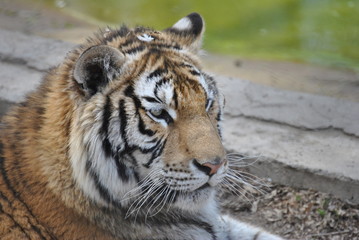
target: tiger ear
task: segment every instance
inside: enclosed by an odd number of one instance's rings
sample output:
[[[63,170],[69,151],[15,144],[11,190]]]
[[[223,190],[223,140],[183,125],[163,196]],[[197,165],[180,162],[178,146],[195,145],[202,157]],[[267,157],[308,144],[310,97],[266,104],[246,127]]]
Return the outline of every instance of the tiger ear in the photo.
[[[74,78],[82,87],[87,95],[91,96],[98,92],[102,88],[119,75],[121,67],[125,60],[125,56],[116,48],[105,45],[97,45],[99,46],[94,46],[84,51],[80,56],[76,62],[73,74]]]
[[[202,17],[197,13],[192,13],[187,16],[183,18],[178,21],[171,27],[164,31],[170,33],[178,39],[180,43],[189,48],[190,51],[197,53],[200,49],[202,44],[202,40],[205,27],[204,21]]]

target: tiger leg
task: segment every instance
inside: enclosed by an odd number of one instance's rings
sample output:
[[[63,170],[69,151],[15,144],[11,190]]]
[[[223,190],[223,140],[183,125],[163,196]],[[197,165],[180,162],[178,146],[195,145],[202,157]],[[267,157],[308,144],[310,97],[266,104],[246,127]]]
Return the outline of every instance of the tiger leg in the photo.
[[[223,220],[224,220],[228,230],[229,239],[232,240],[282,240],[284,239],[280,237],[267,232],[261,229],[245,223],[237,221],[229,216],[225,215],[224,217],[223,215]]]

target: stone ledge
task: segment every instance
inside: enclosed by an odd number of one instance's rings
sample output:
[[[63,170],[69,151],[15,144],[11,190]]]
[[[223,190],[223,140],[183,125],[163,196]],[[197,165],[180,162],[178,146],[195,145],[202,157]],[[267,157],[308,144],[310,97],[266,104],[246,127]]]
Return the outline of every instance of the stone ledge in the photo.
[[[299,128],[314,130],[329,129],[331,128],[340,130],[350,135],[354,135],[359,137],[359,126],[358,122],[359,116],[359,103],[323,96],[314,95],[300,92],[286,91],[253,83],[248,81],[232,78],[218,77],[219,86],[220,86],[227,99],[232,99],[228,103],[226,108],[227,112],[231,117],[242,116],[274,122],[292,126]]]
[[[359,192],[357,191],[359,184],[359,164],[358,160],[359,152],[359,139],[354,136],[350,136],[338,130],[329,129],[327,130],[311,130],[298,128],[273,122],[245,117],[230,117],[226,116],[224,134],[224,143],[229,152],[237,152],[249,156],[257,156],[258,160],[254,164],[250,166],[250,171],[256,175],[265,178],[270,178],[274,182],[296,187],[313,188],[324,192],[331,193],[343,199],[347,199],[355,203],[359,203]]]
[[[299,187],[314,188],[359,203],[359,195],[357,190],[359,185],[359,123],[359,103],[340,100],[333,98],[276,89],[233,78],[218,77],[218,84],[226,96],[227,103],[224,126],[224,142],[227,150],[252,155],[262,156],[251,171],[262,177],[269,177],[275,182]],[[57,65],[74,45],[69,43],[20,34],[15,32],[0,30],[0,115],[13,103],[21,101],[26,93],[35,88],[48,68]]]

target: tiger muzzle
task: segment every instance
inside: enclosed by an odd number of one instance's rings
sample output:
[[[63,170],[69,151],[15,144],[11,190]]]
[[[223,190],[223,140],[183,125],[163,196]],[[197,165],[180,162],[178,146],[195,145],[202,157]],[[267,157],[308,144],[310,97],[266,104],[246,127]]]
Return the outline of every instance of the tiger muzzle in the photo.
[[[210,176],[211,176],[217,173],[217,172],[220,168],[220,167],[226,163],[226,159],[224,159],[216,158],[215,160],[210,162],[206,162],[202,164],[200,163],[195,159],[193,161],[194,166],[195,166],[201,171],[205,173]]]

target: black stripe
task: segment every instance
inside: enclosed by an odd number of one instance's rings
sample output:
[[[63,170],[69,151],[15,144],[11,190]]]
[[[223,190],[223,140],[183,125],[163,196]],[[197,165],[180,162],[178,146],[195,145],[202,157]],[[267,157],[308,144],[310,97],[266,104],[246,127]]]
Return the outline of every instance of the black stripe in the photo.
[[[130,45],[135,42],[133,38],[129,38],[131,39],[126,39],[126,41],[122,44],[120,46],[121,50],[122,49]]]
[[[140,115],[139,110],[142,106],[141,102],[134,94],[134,90],[132,86],[128,86],[125,91],[125,95],[131,98],[132,98],[133,101],[135,105],[136,111],[136,115],[137,113],[139,121],[138,124],[138,128],[141,134],[149,136],[153,136],[156,132],[153,131],[149,129],[147,129]]]
[[[208,107],[208,110],[212,109],[215,102],[213,99],[208,99],[207,97],[206,101],[206,105],[205,108],[207,109]],[[212,103],[209,105],[207,104]]]
[[[126,36],[129,31],[129,29],[124,25],[120,27],[122,28],[116,29],[112,29],[109,27],[107,27],[107,30],[101,30],[99,34],[97,34],[98,38],[103,38],[105,39],[101,40],[104,45],[107,45],[107,43],[112,41],[114,39],[119,37],[123,37]]]
[[[120,153],[112,151],[112,146],[108,138],[108,131],[112,110],[111,100],[109,96],[107,96],[106,103],[104,107],[103,116],[103,120],[102,127],[100,131],[104,138],[102,143],[103,147],[106,157],[112,157],[115,161],[117,172],[119,176],[124,182],[128,182],[129,178],[130,178],[128,169],[126,165],[122,162],[125,152],[123,151]],[[91,176],[94,178],[96,186],[102,196],[108,201],[112,201],[110,194],[106,188],[99,182],[97,173],[91,169],[90,172]],[[127,123],[126,115],[123,103],[120,103],[120,115],[125,116],[120,120],[121,136],[123,140],[125,135],[124,130]],[[89,171],[91,165],[88,161],[86,167]],[[124,143],[125,149],[129,149],[126,143]]]
[[[134,94],[134,90],[132,86],[130,86],[126,88],[125,93],[126,96],[131,98],[133,101],[135,106],[136,112],[137,116],[138,114],[139,120],[138,127],[141,133],[146,135],[153,136],[154,134],[152,130],[146,129],[142,119],[139,114],[139,109],[143,107],[142,106],[141,102]]]
[[[157,99],[161,100],[161,102],[163,102],[158,95],[158,91],[161,86],[169,81],[170,80],[166,78],[162,78],[161,80],[157,82],[154,90],[154,94]]]
[[[123,159],[126,155],[130,155],[134,152],[136,148],[134,147],[130,147],[127,142],[127,136],[126,132],[127,122],[127,116],[125,108],[125,101],[122,99],[119,104],[119,117],[121,122],[120,127],[120,131],[124,146],[123,150],[117,153],[115,160],[116,162],[117,171],[119,175],[123,181],[127,181],[129,180],[128,171],[128,167],[119,159]]]
[[[108,132],[109,124],[111,116],[112,109],[111,100],[109,96],[107,96],[106,101],[103,112],[102,125],[100,132],[103,137],[103,139],[102,146],[105,153],[106,157],[111,157],[114,155],[113,153],[111,144],[108,138]]]
[[[222,112],[220,111],[219,111],[216,117],[217,125],[217,129],[220,137],[222,140],[222,132],[220,128],[219,124],[221,121]]]
[[[149,75],[147,78],[149,80],[150,80],[155,77],[161,76],[163,73],[167,73],[168,72],[167,70],[162,68],[159,68],[157,69],[151,73]]]
[[[146,128],[144,123],[140,115],[141,114],[138,114],[138,118],[139,120],[138,124],[138,128],[141,134],[146,135],[151,137],[152,136],[157,132],[155,131],[151,131],[153,130],[149,129]]]
[[[253,238],[253,240],[257,240],[259,236],[262,232],[260,231],[258,231]]]
[[[152,43],[151,45],[151,49],[155,49],[157,50],[163,48],[172,49],[179,50],[183,49],[179,46],[181,45],[175,44],[166,44],[156,43]]]
[[[217,114],[216,118],[217,122],[220,122],[221,120],[222,113],[220,110]]]
[[[0,168],[1,174],[3,178],[5,184],[10,191],[13,195],[26,209],[31,216],[36,222],[39,226],[40,225],[39,222],[35,216],[32,212],[27,204],[21,199],[20,194],[20,193],[16,191],[14,187],[12,185],[7,175],[7,173],[4,164],[5,160],[2,153],[2,145],[0,142]],[[41,239],[46,240],[46,237],[43,235],[41,230],[32,224],[31,223],[31,228],[39,235]],[[56,239],[56,237],[52,235],[52,233],[47,231],[46,232],[50,237],[52,239]],[[27,235],[25,232],[24,230],[24,234]]]
[[[26,239],[32,240],[31,239],[30,235],[25,231],[25,230],[13,217],[13,216],[7,213],[6,213],[0,209],[0,212],[6,216],[11,219],[14,225],[15,226],[11,226],[12,230],[14,228],[19,228],[22,234],[23,233],[25,235]],[[33,225],[30,226],[33,227]],[[1,204],[0,206],[1,208]]]
[[[117,171],[117,172],[119,176],[124,182],[128,182],[129,178],[128,172],[129,173],[127,170],[127,166],[121,161],[119,157],[116,157],[115,160]]]
[[[179,65],[179,66],[188,68],[193,69],[193,66],[187,63],[183,62],[180,64]]]
[[[137,161],[133,155],[132,153],[131,153],[127,155],[129,159],[133,165],[133,167],[131,169],[136,182],[138,183],[140,181],[139,176],[139,175],[136,169],[138,169],[138,165]]]
[[[154,140],[149,141],[149,143],[155,143],[155,146],[154,146],[150,148],[142,148],[138,146],[137,149],[137,150],[141,151],[141,153],[145,154],[153,152],[154,150],[158,148],[158,147],[161,143],[161,139],[159,140],[156,138],[152,139]]]
[[[216,240],[217,238],[213,229],[213,226],[212,226],[208,223],[198,220],[199,221],[193,221],[192,224],[197,226],[203,229],[208,232],[211,236],[213,240]]]
[[[124,53],[128,54],[132,54],[143,51],[145,48],[145,46],[141,45],[138,46],[124,51]]]
[[[135,105],[136,113],[137,114],[139,114],[139,109],[143,107],[142,106],[141,102],[137,97],[133,95],[132,98],[133,101]]]
[[[166,212],[161,213],[157,214],[155,218],[141,218],[137,217],[136,220],[138,223],[143,224],[149,225],[150,224],[154,226],[167,226],[169,227],[181,225],[181,224],[187,226],[187,227],[192,225],[204,230],[209,234],[211,235],[211,239],[213,240],[217,240],[218,239],[214,231],[214,227],[210,224],[201,220],[195,218],[197,217],[192,215],[185,216],[183,212],[179,212],[178,214],[169,214]],[[173,191],[174,192],[170,194],[176,194],[175,198],[177,196],[179,192]],[[146,191],[146,189],[143,190]],[[172,198],[167,198],[170,199]]]
[[[129,156],[134,153],[134,151],[139,149],[138,147],[126,145],[124,149],[118,153],[119,158],[121,158],[121,159]],[[133,163],[133,165],[137,165],[137,161],[136,163]]]
[[[121,37],[122,37],[126,36],[129,32],[130,31],[128,27],[124,25],[122,25],[121,28],[120,28],[116,30],[116,34]]]
[[[150,148],[138,148],[141,152],[141,153],[145,154],[149,153],[153,153],[160,145],[161,144],[161,140],[157,140],[159,141],[155,144],[156,145]]]
[[[133,156],[132,154],[137,150],[140,148],[132,146],[131,147],[127,146],[127,147],[123,149],[124,150],[118,152],[118,155],[121,159],[124,158],[126,159],[123,161],[128,162],[133,166],[131,167],[138,167],[138,165],[137,161]]]
[[[156,158],[161,155],[166,144],[167,140],[168,139],[165,139],[158,149],[155,150],[154,154],[154,158]]]
[[[127,143],[126,127],[127,125],[127,117],[125,107],[124,100],[122,99],[119,104],[119,110],[120,126],[120,130],[121,136],[124,142],[126,149]]]
[[[26,239],[31,239],[30,237],[22,226],[14,219],[12,215],[9,214],[4,211],[2,206],[0,203],[0,211],[1,213],[6,215],[7,217],[11,219],[15,226],[15,227],[20,229],[23,234],[28,238]],[[0,192],[0,198],[1,198],[7,202],[8,202],[8,203],[12,209],[12,207],[13,207],[11,202],[9,201],[7,197]]]
[[[178,109],[178,97],[176,89],[174,89],[173,100],[174,100],[175,108]]]
[[[85,165],[86,170],[90,175],[94,181],[95,186],[97,190],[100,194],[103,199],[109,203],[113,203],[113,200],[110,194],[108,189],[100,182],[98,174],[94,171],[91,165],[91,161],[88,159],[86,161],[86,167]]]
[[[156,98],[150,97],[143,97],[143,100],[144,98],[147,102],[154,103],[160,103]]]
[[[161,145],[161,140],[159,140],[152,148],[146,149],[140,149],[141,152],[145,154],[148,153],[152,152],[151,158],[150,159],[147,163],[143,164],[144,167],[149,168],[153,161],[154,161],[155,157],[154,158],[155,154],[155,153],[157,150]]]
[[[142,98],[149,102],[154,103],[160,103],[162,102],[158,99],[151,97],[146,96]]]
[[[147,163],[143,164],[144,167],[149,168],[150,166],[157,157],[161,155],[165,146],[167,139],[162,142],[163,141],[159,141],[154,147],[147,150],[145,151],[148,152],[152,152],[151,158],[150,159]]]
[[[190,70],[190,73],[193,75],[197,76],[201,75],[200,72],[199,72],[195,70]]]
[[[133,85],[132,87],[131,85],[127,87],[124,92],[125,96],[132,98],[133,96],[133,91],[134,93]]]
[[[166,83],[170,82],[169,81],[169,79],[167,78],[162,78],[161,80],[156,83],[156,89],[159,88]]]

